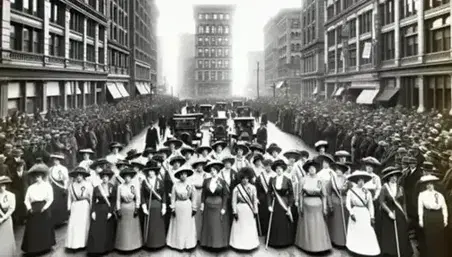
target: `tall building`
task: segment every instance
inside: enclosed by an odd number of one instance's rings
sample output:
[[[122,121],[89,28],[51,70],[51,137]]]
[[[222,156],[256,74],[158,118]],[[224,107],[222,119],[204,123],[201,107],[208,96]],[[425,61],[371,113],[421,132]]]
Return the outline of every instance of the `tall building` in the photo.
[[[40,112],[44,113],[51,108],[83,108],[87,106],[116,100],[135,94],[130,89],[132,74],[130,67],[130,35],[135,35],[134,30],[139,28],[130,24],[135,17],[134,13],[139,12],[138,18],[144,17],[143,10],[130,7],[130,1],[122,0],[96,0],[74,1],[42,0],[3,0],[0,10],[1,21],[0,74],[0,118],[15,111],[30,113]],[[144,35],[155,35],[155,31],[144,31]],[[148,22],[155,22],[156,16]],[[134,50],[143,48],[134,46]]]
[[[301,31],[300,20],[300,7],[280,10],[277,15],[270,19],[264,27],[264,44],[265,48],[264,52],[265,58],[265,84],[270,87],[275,86],[280,89],[283,85],[294,94],[300,94],[301,87],[300,70]]]
[[[310,97],[324,91],[324,84],[323,79],[324,71],[324,25],[323,27],[324,19],[324,0],[312,1],[314,0],[310,0],[306,1],[302,1],[301,14],[301,65],[300,76],[302,80],[301,85],[301,93],[302,97]]]
[[[353,1],[327,1],[325,23],[325,48],[327,68],[326,80],[327,86],[325,90],[328,97],[344,94],[346,99],[364,104],[381,103],[387,105],[401,104],[406,107],[417,108],[419,112],[432,109],[451,111],[451,71],[452,62],[450,33],[451,34],[450,10],[448,1],[418,1],[414,0],[400,1],[389,0],[383,3],[375,0],[360,1],[358,5]]]
[[[195,38],[194,34],[182,34],[179,38],[179,43],[177,77],[177,86],[179,90],[179,94],[182,96],[194,97],[194,90],[195,86],[194,84],[195,62]]]
[[[162,36],[158,36],[160,37],[157,37],[157,77],[157,83],[158,87],[160,87],[165,83],[164,79],[163,66],[164,68],[163,53],[163,44],[164,44],[163,40],[164,40]]]
[[[157,19],[159,14],[154,0],[137,0],[133,1],[129,1],[130,9],[134,16],[134,18],[130,20],[130,28],[134,28],[133,33],[129,33],[129,40],[131,43],[130,51],[131,55],[130,61],[131,85],[130,90],[136,95],[146,95],[150,94],[157,84],[157,73],[158,69],[157,64],[158,63],[156,30],[157,28]]]
[[[195,88],[195,96],[217,96],[219,95],[228,96],[232,94],[232,51],[231,37],[232,33],[231,29],[235,10],[235,5],[196,5],[194,8],[194,16],[196,27],[196,44],[195,49],[196,53]]]
[[[264,51],[252,51],[247,53],[247,59],[248,66],[247,73],[247,81],[245,91],[245,96],[250,97],[258,97],[257,90],[257,84],[259,80],[259,96],[269,95],[271,91],[270,87],[266,87],[265,82],[264,69],[265,65],[264,60]],[[257,67],[259,62],[259,68]]]

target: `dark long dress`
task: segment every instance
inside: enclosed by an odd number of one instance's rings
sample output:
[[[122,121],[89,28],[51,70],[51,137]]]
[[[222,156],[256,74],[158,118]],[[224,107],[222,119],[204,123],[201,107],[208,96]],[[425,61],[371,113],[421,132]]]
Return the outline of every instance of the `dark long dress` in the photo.
[[[52,172],[55,166],[50,168],[49,177],[51,176],[50,181],[53,189],[54,195],[54,200],[51,206],[51,215],[54,226],[59,226],[63,224],[68,220],[69,214],[67,207],[67,190],[60,187],[56,183],[63,185],[64,183],[64,174],[59,173],[58,170]],[[57,170],[61,167],[56,167]]]
[[[144,246],[148,248],[160,248],[166,246],[166,235],[165,222],[164,218],[161,213],[162,209],[162,203],[166,203],[166,193],[163,181],[160,179],[156,178],[154,185],[150,185],[148,181],[146,180],[143,181],[141,187],[141,203],[146,204],[146,208],[148,208],[149,216],[143,214],[143,226]],[[152,193],[152,197],[150,187],[153,187],[156,194]]]
[[[422,232],[420,240],[420,257],[443,257],[447,256],[446,253],[446,247],[450,242],[446,240],[446,230],[444,226],[444,219],[441,207],[438,209],[428,209],[424,207],[423,210],[423,217],[419,217],[420,219],[423,218],[423,225]],[[435,194],[440,194],[439,192],[435,192]]]
[[[39,253],[44,252],[50,250],[52,246],[56,244],[55,237],[55,232],[53,228],[53,224],[51,218],[50,208],[42,212],[41,211],[47,202],[44,201],[31,202],[32,212],[28,217],[25,228],[24,235],[21,248],[23,252],[30,254],[35,253]]]
[[[231,226],[231,213],[227,211],[228,195],[228,190],[226,182],[220,178],[217,179],[217,185],[215,191],[213,192],[209,189],[212,178],[204,179],[201,201],[204,205],[203,218],[203,222],[200,241],[201,246],[212,248],[224,248],[228,246]],[[227,210],[225,214],[221,216],[221,209]]]
[[[11,191],[16,197],[16,208],[12,216],[13,216],[13,220],[15,225],[18,225],[23,224],[26,218],[27,214],[26,208],[24,203],[25,195],[27,189],[28,183],[28,177],[25,171],[23,171],[22,176],[18,175],[17,170],[10,170],[11,172],[12,173],[8,175],[11,177],[12,182],[10,186],[11,187]]]
[[[396,219],[395,221],[390,218],[385,208],[381,208],[380,231],[380,246],[382,254],[385,254],[391,256],[398,256],[397,245],[397,239],[398,239],[400,254],[400,256],[412,256],[413,252],[409,238],[408,228],[408,224],[405,212],[403,209],[403,203],[404,197],[402,188],[397,185],[397,193],[395,197],[392,196],[387,187],[388,184],[385,184],[382,189],[380,196],[380,205],[382,206],[386,205],[391,211],[395,213]],[[397,227],[397,238],[396,240],[396,236],[394,223]]]
[[[97,186],[94,190],[92,204],[92,210],[96,215],[96,220],[91,220],[87,248],[87,252],[90,254],[101,254],[109,252],[114,249],[116,220],[114,214],[114,207],[116,203],[116,190],[113,185],[109,183],[108,186],[108,192],[104,189],[100,189],[101,185]],[[108,220],[108,213],[112,213],[112,217]],[[105,197],[109,202],[105,201]],[[103,193],[99,190],[104,190]]]
[[[292,185],[291,180],[284,176],[280,190],[276,188],[276,177],[272,178],[270,181],[269,193],[267,195],[267,204],[271,207],[274,200],[273,215],[271,223],[269,242],[269,245],[273,247],[284,247],[292,245],[294,242],[296,224],[291,221],[286,213],[287,211],[281,205],[273,194],[275,190],[280,195],[286,206],[293,209],[294,199],[294,194]]]
[[[258,211],[259,217],[259,223],[261,227],[261,232],[260,236],[267,236],[269,217],[270,217],[270,213],[268,209],[269,206],[267,200],[267,196],[269,185],[269,184],[271,177],[269,178],[265,178],[262,174],[257,178],[256,183],[257,193],[259,201],[258,209],[260,210]]]

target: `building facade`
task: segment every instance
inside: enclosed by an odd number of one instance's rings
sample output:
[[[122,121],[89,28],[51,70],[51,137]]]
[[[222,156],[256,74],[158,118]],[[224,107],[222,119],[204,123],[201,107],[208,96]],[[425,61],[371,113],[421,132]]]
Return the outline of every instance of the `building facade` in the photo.
[[[194,78],[196,64],[195,59],[195,34],[186,34],[180,35],[179,40],[178,63],[177,73],[177,77],[178,91],[179,95],[186,97],[193,97],[195,90]]]
[[[265,81],[265,64],[264,51],[252,51],[247,53],[247,58],[248,68],[247,77],[247,81],[245,90],[244,95],[248,97],[252,97],[265,96],[271,95],[271,88],[266,86]],[[259,87],[259,94],[256,93]]]
[[[265,77],[265,85],[278,88],[286,87],[286,93],[291,92],[291,93],[300,94],[301,90],[300,65],[301,47],[301,34],[300,13],[301,9],[297,8],[282,9],[277,15],[270,19],[264,27],[264,33]]]
[[[195,60],[196,64],[195,75],[195,96],[216,96],[221,95],[228,96],[232,94],[232,33],[231,29],[235,10],[235,5],[196,5],[194,8],[194,16],[196,27],[196,39],[195,48],[196,56]]]
[[[301,95],[303,98],[310,97],[324,91],[324,83],[323,79],[324,71],[324,25],[323,27],[324,19],[324,0],[320,0],[316,1],[312,0],[302,1],[301,14],[301,50],[300,76],[302,80],[301,89]]]
[[[101,0],[69,1],[47,0],[3,0],[0,9],[1,22],[0,97],[0,118],[16,111],[28,113],[45,112],[52,108],[82,108],[94,104],[98,104],[129,96],[131,74],[129,69],[130,47],[129,32],[130,23],[129,0]]]
[[[326,5],[325,30],[325,60],[327,68],[325,92],[327,96],[339,96],[345,93],[346,99],[365,104],[378,103],[392,105],[398,104],[411,108],[417,108],[419,112],[432,109],[449,112],[451,108],[451,72],[452,58],[450,34],[451,30],[450,14],[452,8],[448,1],[438,1],[396,0],[378,1],[369,0],[357,1],[343,0],[335,1],[329,0]]]

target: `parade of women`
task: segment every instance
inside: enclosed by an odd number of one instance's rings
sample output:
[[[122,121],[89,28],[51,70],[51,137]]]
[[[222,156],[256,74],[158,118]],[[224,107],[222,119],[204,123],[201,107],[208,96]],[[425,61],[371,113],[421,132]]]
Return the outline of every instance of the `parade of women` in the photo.
[[[90,255],[107,255],[112,252],[132,253],[143,249],[151,253],[165,247],[178,251],[191,251],[198,247],[214,252],[230,249],[245,254],[259,248],[283,250],[294,245],[301,252],[326,256],[337,248],[356,256],[411,257],[442,257],[451,256],[448,204],[440,177],[433,164],[427,161],[419,164],[413,155],[406,154],[401,161],[402,165],[389,165],[373,156],[365,156],[357,160],[346,149],[337,149],[331,154],[331,143],[326,139],[315,141],[312,151],[307,149],[284,149],[266,130],[267,122],[264,117],[257,117],[261,122],[258,132],[251,138],[237,137],[233,140],[201,140],[197,145],[177,137],[176,128],[159,130],[157,120],[153,118],[147,134],[143,149],[131,149],[119,142],[111,142],[108,147],[109,154],[103,156],[91,148],[78,149],[78,165],[71,167],[66,166],[67,156],[60,152],[50,153],[48,162],[39,157],[32,166],[22,172],[30,182],[21,196],[12,184],[12,176],[6,172],[0,176],[0,256],[15,256],[21,252],[33,256],[49,253],[56,244],[55,230],[63,225],[67,226],[64,245],[68,252],[85,252]],[[23,238],[15,240],[15,227],[25,223]],[[22,163],[18,153],[11,161]]]

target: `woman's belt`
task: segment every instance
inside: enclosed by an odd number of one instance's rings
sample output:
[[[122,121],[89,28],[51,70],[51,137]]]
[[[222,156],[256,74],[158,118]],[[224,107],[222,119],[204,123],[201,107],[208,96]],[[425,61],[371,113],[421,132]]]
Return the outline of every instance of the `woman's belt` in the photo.
[[[202,186],[195,186],[195,189],[200,190],[202,189]]]
[[[304,197],[322,197],[322,195],[320,194],[309,194],[305,192],[303,194]]]
[[[441,208],[437,209],[429,209],[424,207],[424,211],[425,210],[429,212],[439,212],[443,210]]]
[[[185,201],[189,200],[188,196],[187,198],[176,198],[176,201]]]

